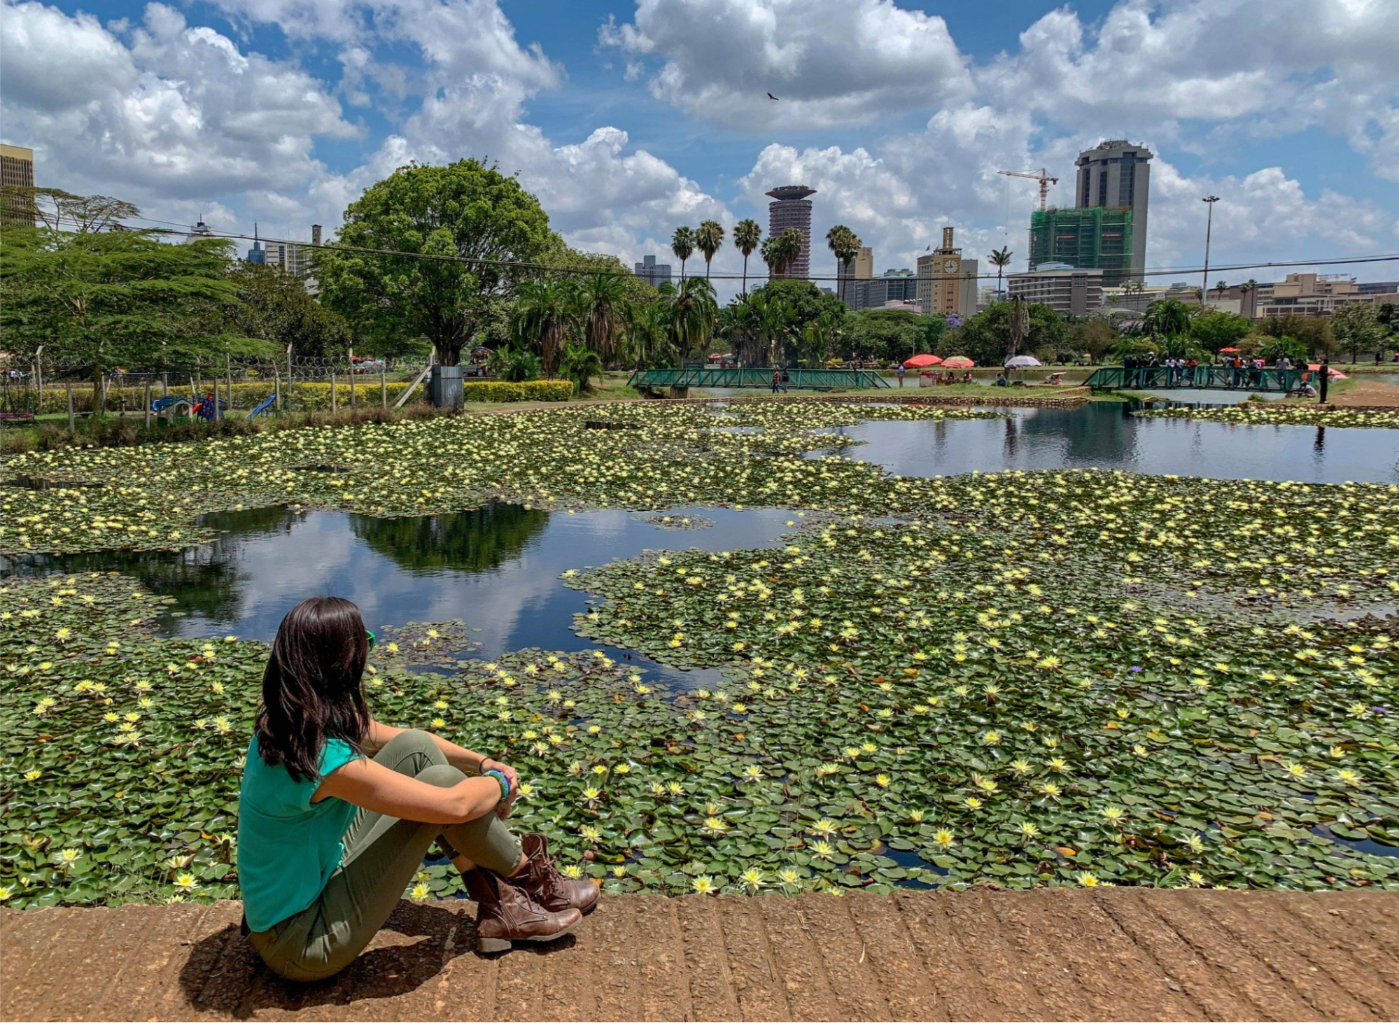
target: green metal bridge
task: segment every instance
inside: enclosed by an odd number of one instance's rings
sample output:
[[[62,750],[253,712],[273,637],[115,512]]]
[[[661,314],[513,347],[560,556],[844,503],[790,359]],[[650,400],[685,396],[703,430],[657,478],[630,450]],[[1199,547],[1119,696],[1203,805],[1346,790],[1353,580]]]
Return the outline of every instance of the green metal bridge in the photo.
[[[722,368],[696,366],[676,369],[637,370],[628,381],[629,386],[639,389],[693,388],[771,388],[773,369],[760,367]],[[874,370],[843,370],[790,368],[787,388],[822,390],[838,388],[891,388],[891,384]]]
[[[1290,393],[1301,384],[1304,375],[1311,380],[1317,375],[1298,369],[1285,370],[1198,366],[1192,369],[1159,367],[1107,367],[1096,370],[1083,384],[1093,389],[1130,389],[1134,390],[1207,389]]]

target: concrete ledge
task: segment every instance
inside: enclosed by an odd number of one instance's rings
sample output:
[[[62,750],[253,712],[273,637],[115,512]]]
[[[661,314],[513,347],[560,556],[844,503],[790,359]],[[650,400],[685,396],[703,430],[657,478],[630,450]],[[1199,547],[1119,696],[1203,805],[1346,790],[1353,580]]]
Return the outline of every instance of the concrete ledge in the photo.
[[[491,958],[476,957],[473,904],[460,901],[402,903],[366,952],[341,976],[313,985],[291,985],[272,976],[238,933],[239,903],[0,912],[3,1020],[301,1020],[799,1019],[1116,1020],[1297,1019],[1378,1020],[1399,1018],[1399,893],[1370,890],[1323,893],[1114,889],[973,890],[961,892],[741,897],[606,896],[575,934],[546,950],[522,950]]]

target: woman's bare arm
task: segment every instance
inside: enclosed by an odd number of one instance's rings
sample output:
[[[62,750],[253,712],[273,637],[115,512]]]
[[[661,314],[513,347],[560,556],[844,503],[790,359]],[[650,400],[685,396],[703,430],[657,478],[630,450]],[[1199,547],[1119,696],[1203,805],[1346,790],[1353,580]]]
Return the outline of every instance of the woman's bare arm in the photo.
[[[496,810],[501,798],[501,787],[495,778],[468,778],[448,788],[439,787],[396,772],[372,760],[358,758],[343,765],[323,778],[313,797],[313,803],[332,796],[374,812],[401,819],[444,824],[461,823],[479,818]]]
[[[433,733],[428,734],[447,759],[448,763],[466,773],[479,774],[487,767],[501,770],[510,781],[512,792],[512,802],[518,790],[519,780],[516,770],[502,762],[455,744]],[[371,755],[381,749],[392,739],[407,730],[371,720],[365,743],[366,751]]]

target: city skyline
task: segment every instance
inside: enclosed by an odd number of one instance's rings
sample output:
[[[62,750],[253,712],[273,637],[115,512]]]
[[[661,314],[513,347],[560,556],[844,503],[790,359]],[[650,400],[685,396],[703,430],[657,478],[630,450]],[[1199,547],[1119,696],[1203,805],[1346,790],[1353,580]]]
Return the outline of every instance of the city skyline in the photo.
[[[300,239],[313,221],[333,233],[347,204],[366,186],[403,163],[481,156],[522,177],[570,245],[615,254],[629,267],[647,253],[664,253],[673,227],[713,218],[728,228],[745,216],[765,223],[766,190],[796,180],[817,189],[811,276],[836,275],[823,235],[834,222],[848,224],[886,267],[911,265],[948,225],[971,259],[1007,244],[1024,270],[1026,222],[1039,197],[1034,182],[999,177],[996,170],[1044,166],[1060,179],[1049,202],[1073,207],[1076,154],[1106,139],[1129,138],[1154,152],[1148,268],[1199,265],[1203,248],[1202,195],[1216,194],[1213,264],[1388,253],[1399,236],[1398,118],[1399,89],[1385,43],[1399,33],[1399,13],[1390,4],[1328,9],[1324,32],[1283,35],[1286,24],[1315,19],[1294,0],[1216,5],[1194,0],[1148,9],[1127,0],[1055,9],[1019,2],[995,20],[975,11],[930,12],[867,0],[813,0],[800,11],[767,1],[699,0],[703,15],[687,22],[676,0],[647,0],[619,7],[548,2],[505,8],[493,0],[438,0],[422,7],[377,0],[343,3],[230,0],[181,8],[119,0],[8,3],[0,35],[6,72],[2,131],[6,144],[34,147],[41,184],[133,200],[153,220],[184,228],[201,218],[217,231]],[[715,275],[736,273],[742,260],[727,244],[713,263]],[[1354,268],[1363,280],[1393,276],[1379,264]],[[776,61],[775,39],[791,42],[790,61]],[[57,88],[49,71],[58,61],[70,70]]]

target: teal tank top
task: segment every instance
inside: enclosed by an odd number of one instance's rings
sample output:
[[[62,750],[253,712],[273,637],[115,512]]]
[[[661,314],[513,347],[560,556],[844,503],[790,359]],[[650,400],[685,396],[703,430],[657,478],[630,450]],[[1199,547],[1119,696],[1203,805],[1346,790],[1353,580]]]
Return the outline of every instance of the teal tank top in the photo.
[[[312,798],[321,782],[307,779],[295,781],[284,765],[270,766],[261,758],[256,734],[249,745],[242,781],[238,825],[237,870],[248,926],[254,931],[265,931],[313,904],[340,863],[343,853],[343,836],[360,808],[332,796],[314,804]],[[358,756],[344,740],[329,739],[322,754],[319,769],[321,779]]]

